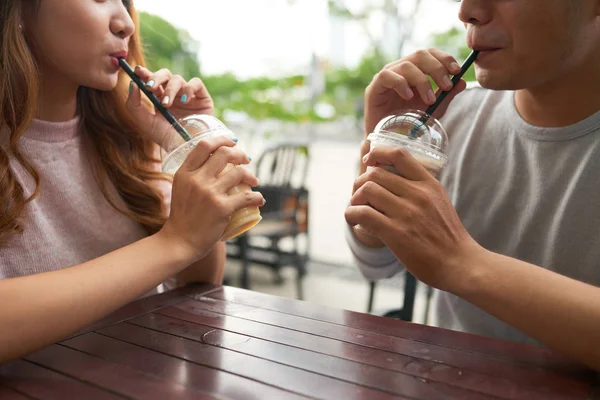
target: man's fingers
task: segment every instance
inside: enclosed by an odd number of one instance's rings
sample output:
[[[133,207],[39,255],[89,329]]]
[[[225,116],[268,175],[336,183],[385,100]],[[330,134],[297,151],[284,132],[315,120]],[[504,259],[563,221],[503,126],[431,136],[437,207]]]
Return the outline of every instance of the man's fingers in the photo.
[[[444,115],[452,101],[455,97],[466,89],[467,85],[466,81],[462,78],[452,89],[449,94],[446,98],[433,114],[434,118],[440,118]],[[441,88],[436,94],[437,97],[441,92]]]
[[[395,168],[399,175],[409,180],[416,181],[423,181],[432,179],[432,175],[404,148],[400,147],[378,147],[371,150],[365,158],[365,164],[368,166],[381,166],[390,165]],[[433,170],[433,165],[429,168]]]
[[[351,206],[346,209],[345,214],[345,219],[350,226],[360,225],[367,229],[367,230],[376,234],[387,226],[387,217],[370,206],[361,205],[359,206]]]
[[[383,214],[390,217],[398,213],[394,212],[401,207],[399,203],[401,199],[375,182],[369,181],[364,184],[351,198],[351,206],[356,206],[367,205],[374,208]]]

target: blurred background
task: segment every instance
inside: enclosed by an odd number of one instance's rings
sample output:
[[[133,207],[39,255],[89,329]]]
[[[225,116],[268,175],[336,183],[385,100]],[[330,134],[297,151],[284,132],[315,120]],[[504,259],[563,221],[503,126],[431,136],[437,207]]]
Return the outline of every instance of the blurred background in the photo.
[[[227,284],[350,310],[380,313],[403,306],[405,276],[399,276],[374,286],[365,281],[357,270],[345,241],[346,227],[344,215],[358,167],[359,144],[364,135],[362,124],[364,90],[376,73],[387,63],[422,48],[437,47],[454,55],[460,62],[468,56],[464,28],[458,17],[459,2],[447,0],[206,0],[137,0],[136,6],[141,15],[141,32],[145,47],[148,67],[154,70],[166,67],[188,79],[200,76],[215,99],[216,113],[240,138],[239,144],[253,159],[252,168],[258,171],[268,200],[264,221],[240,239],[228,245],[231,257],[227,267]],[[417,290],[414,321],[423,321],[427,289],[420,286]],[[465,79],[475,80],[471,70]]]

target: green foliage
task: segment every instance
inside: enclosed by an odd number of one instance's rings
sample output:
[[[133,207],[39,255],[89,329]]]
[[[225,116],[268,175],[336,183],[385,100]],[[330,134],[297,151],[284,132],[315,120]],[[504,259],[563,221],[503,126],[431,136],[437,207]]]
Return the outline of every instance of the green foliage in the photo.
[[[455,56],[460,63],[468,57],[471,51],[469,47],[466,45],[465,32],[457,28],[452,28],[447,32],[434,35],[433,40],[433,46]],[[475,73],[475,69],[471,68],[463,77],[466,81],[476,81]]]
[[[277,79],[266,77],[260,77],[242,80],[230,73],[215,75],[202,75],[193,41],[189,39],[187,32],[179,30],[160,17],[141,12],[141,33],[145,46],[148,68],[155,70],[167,67],[189,79],[195,76],[201,77],[213,96],[217,109],[217,116],[223,118],[227,110],[242,112],[255,119],[276,119],[293,122],[310,121],[323,121],[312,109],[313,103],[307,88],[308,78],[302,75],[298,75]],[[317,101],[334,105],[336,110],[335,118],[343,116],[353,116],[360,118],[362,101],[365,89],[384,65],[392,60],[386,59],[376,47],[370,54],[365,55],[357,67],[351,68],[328,69],[325,74],[325,91]],[[465,44],[464,31],[454,28],[452,30],[434,36],[432,45],[456,56],[459,62],[466,58],[470,51]],[[330,9],[339,15],[350,18],[362,18],[362,15],[353,15],[344,7],[338,5],[336,1],[329,0]],[[464,77],[468,80],[475,80],[474,72],[472,68]]]
[[[188,79],[198,75],[200,67],[197,58],[197,54],[186,50],[186,44],[184,40],[189,37],[186,33],[178,30],[172,25],[160,17],[143,12],[140,12],[140,32],[143,39],[145,56],[146,54],[147,67],[152,70],[157,70],[163,68],[168,68]]]

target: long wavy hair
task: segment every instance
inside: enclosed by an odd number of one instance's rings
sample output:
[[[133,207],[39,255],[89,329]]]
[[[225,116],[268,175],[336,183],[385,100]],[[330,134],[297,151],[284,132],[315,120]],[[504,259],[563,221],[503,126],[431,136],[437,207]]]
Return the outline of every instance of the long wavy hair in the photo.
[[[157,180],[170,180],[156,168],[158,161],[156,147],[152,142],[143,138],[139,129],[127,110],[125,104],[129,79],[122,72],[117,86],[113,91],[105,92],[80,86],[78,93],[78,114],[90,154],[90,161],[101,191],[109,203],[118,211],[143,225],[149,234],[157,232],[166,220],[162,197],[155,184]],[[0,138],[8,144],[8,149],[0,148],[0,246],[6,245],[8,239],[13,235],[22,233],[24,229],[23,215],[26,205],[38,196],[42,188],[39,174],[19,149],[20,138],[27,130],[35,115],[40,87],[38,66],[27,39],[20,28],[24,3],[20,0],[1,0],[0,7],[0,131],[9,137]],[[9,153],[35,179],[36,191],[26,199],[24,190],[9,167]],[[135,33],[130,39],[128,62],[133,65],[145,64],[138,28]],[[109,181],[115,188],[127,207],[120,207],[110,195]],[[126,2],[129,12],[137,28],[138,17],[131,2]]]

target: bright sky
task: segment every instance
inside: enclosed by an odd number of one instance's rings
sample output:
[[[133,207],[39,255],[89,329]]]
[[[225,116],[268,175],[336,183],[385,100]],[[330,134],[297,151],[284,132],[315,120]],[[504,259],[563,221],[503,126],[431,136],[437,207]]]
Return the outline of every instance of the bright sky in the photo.
[[[262,75],[277,75],[306,72],[313,52],[328,59],[332,52],[330,21],[327,10],[327,0],[136,0],[137,9],[159,15],[177,27],[187,30],[200,44],[199,55],[203,72],[211,74],[229,71],[243,77]],[[421,11],[416,21],[415,47],[427,46],[429,37],[433,33],[447,30],[453,26],[460,26],[457,16],[459,4],[451,0],[423,0]],[[355,64],[368,46],[365,36],[358,27],[350,27],[345,30],[344,60],[347,65]],[[360,4],[365,0],[347,0],[348,7],[352,7],[355,3]]]

